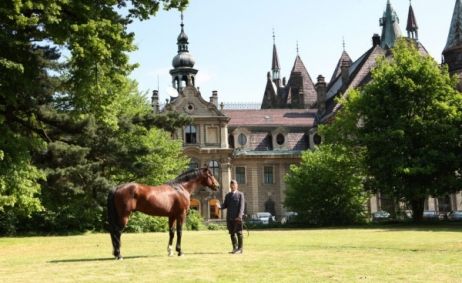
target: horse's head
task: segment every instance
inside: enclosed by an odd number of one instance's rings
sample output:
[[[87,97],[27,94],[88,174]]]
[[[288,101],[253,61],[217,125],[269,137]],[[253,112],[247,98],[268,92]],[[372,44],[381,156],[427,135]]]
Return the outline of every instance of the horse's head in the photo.
[[[217,191],[219,187],[219,183],[215,178],[213,175],[212,171],[208,168],[202,168],[201,171],[202,177],[203,175],[203,180],[202,185],[206,186],[210,188],[214,191]]]

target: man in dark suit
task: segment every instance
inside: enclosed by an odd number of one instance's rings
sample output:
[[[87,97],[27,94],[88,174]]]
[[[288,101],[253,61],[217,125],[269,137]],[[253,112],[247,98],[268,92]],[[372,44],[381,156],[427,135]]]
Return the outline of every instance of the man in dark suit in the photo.
[[[236,180],[231,180],[230,185],[231,191],[227,193],[223,202],[221,209],[227,209],[227,226],[231,239],[233,250],[229,253],[236,254],[242,254],[243,250],[243,236],[242,232],[243,228],[243,218],[245,205],[245,201],[244,194],[238,190],[238,184]]]

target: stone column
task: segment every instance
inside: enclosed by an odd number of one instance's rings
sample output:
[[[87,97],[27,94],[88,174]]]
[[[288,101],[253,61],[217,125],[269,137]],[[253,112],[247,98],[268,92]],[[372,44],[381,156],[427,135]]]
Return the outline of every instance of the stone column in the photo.
[[[284,178],[288,171],[288,168],[289,164],[281,164],[279,170],[279,182],[280,192],[279,190],[280,196],[280,203],[276,205],[279,207],[279,211],[280,215],[283,215],[283,211],[284,213],[286,210],[283,204],[285,204],[284,203],[286,196],[286,192],[287,188]],[[278,210],[275,211],[278,212]]]
[[[205,147],[205,126],[206,125],[201,124],[197,125],[197,128],[199,132],[200,142],[200,146],[201,148]]]
[[[221,137],[220,146],[222,148],[229,148],[228,141],[228,128],[226,123],[220,123],[220,139]]]
[[[248,169],[249,173],[250,185],[249,190],[250,188],[251,194],[250,192],[251,198],[251,202],[248,203],[248,208],[251,209],[250,213],[254,213],[259,212],[259,201],[258,203],[259,198],[258,196],[260,181],[258,177],[259,176],[258,171],[258,167],[259,166],[255,165],[253,167],[249,166]]]
[[[225,196],[229,191],[230,190],[229,186],[231,179],[231,171],[232,167],[230,158],[225,158],[227,159],[224,159],[220,162],[221,166],[221,199],[219,198],[220,203],[222,202]],[[223,210],[221,214],[222,219],[226,219],[226,216],[227,210]]]

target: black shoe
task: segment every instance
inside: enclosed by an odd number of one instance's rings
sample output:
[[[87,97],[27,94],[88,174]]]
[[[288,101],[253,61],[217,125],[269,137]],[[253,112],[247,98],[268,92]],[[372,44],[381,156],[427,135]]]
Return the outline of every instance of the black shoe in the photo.
[[[235,254],[242,254],[243,252],[243,250],[241,249],[236,249],[235,251],[234,249],[232,253]]]
[[[233,250],[229,252],[229,254],[233,254],[239,249],[236,247],[234,248],[233,249]]]

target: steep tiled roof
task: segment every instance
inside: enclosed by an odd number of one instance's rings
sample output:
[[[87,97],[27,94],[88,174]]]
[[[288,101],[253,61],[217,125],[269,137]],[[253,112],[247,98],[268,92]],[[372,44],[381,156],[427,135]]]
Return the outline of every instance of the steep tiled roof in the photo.
[[[297,55],[288,81],[287,88],[293,87],[295,78],[299,73],[303,79],[303,83],[301,91],[303,91],[305,104],[312,104],[316,102],[317,94],[312,80],[306,68],[299,55]]]
[[[316,109],[312,110],[298,109],[265,109],[263,110],[223,110],[224,114],[230,118],[228,126],[233,127],[265,126],[269,126],[274,127],[274,126],[297,127],[313,127],[316,112]]]
[[[346,51],[343,51],[339,59],[332,76],[330,82],[329,80],[329,85],[334,82],[335,79],[340,75],[341,71],[341,63],[344,61],[351,63],[349,64],[353,63],[352,59]]]

